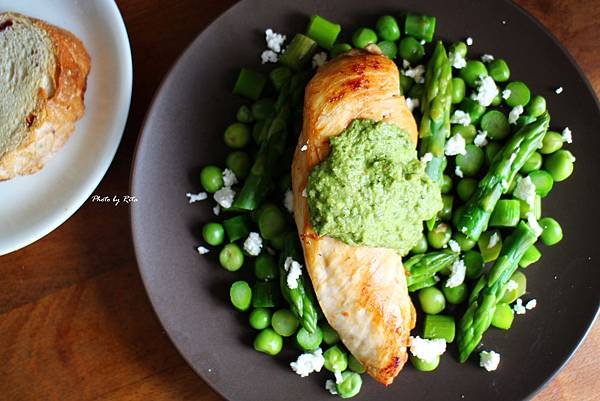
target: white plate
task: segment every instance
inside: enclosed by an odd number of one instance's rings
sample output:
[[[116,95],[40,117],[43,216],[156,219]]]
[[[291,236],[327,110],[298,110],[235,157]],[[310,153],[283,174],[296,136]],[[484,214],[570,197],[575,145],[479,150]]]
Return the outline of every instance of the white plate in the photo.
[[[121,139],[129,111],[132,87],[132,64],[131,51],[125,25],[114,0],[0,0],[0,12],[13,11],[41,19],[70,31],[80,38],[91,56],[91,67],[85,99],[86,114],[76,125],[76,130],[65,146],[47,164],[43,170],[31,176],[21,177],[0,183],[0,255],[19,249],[39,239],[56,228],[71,216],[90,196],[105,174],[115,154]]]

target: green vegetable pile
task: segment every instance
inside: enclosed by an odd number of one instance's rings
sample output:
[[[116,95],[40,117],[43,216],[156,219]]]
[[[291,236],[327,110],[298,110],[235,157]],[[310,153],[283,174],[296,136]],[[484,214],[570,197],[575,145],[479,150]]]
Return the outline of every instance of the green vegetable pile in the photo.
[[[526,292],[525,269],[541,258],[538,240],[547,246],[558,244],[563,235],[560,224],[551,217],[542,217],[541,202],[557,183],[569,178],[573,170],[574,155],[563,148],[565,136],[550,130],[550,119],[543,96],[533,95],[525,83],[512,80],[506,60],[485,58],[485,63],[469,55],[465,42],[452,43],[447,50],[442,41],[433,42],[436,18],[409,13],[399,18],[388,15],[380,17],[373,28],[358,28],[351,36],[351,44],[340,41],[341,26],[316,15],[311,17],[305,34],[294,35],[268,75],[249,68],[242,68],[232,91],[250,101],[238,109],[236,120],[224,131],[224,142],[231,150],[222,167],[211,165],[203,167],[199,179],[204,190],[219,199],[230,197],[232,202],[222,201],[218,221],[208,222],[202,230],[203,242],[218,250],[220,265],[227,271],[253,270],[252,280],[234,280],[230,288],[230,301],[237,310],[247,313],[249,325],[256,330],[254,349],[269,355],[279,354],[285,344],[298,349],[298,354],[323,348],[324,367],[339,378],[329,390],[346,399],[359,393],[365,368],[349,353],[323,317],[304,267],[299,276],[297,269],[304,264],[293,220],[284,206],[290,202],[290,164],[301,125],[304,87],[314,72],[313,57],[324,50],[330,59],[351,49],[376,44],[386,56],[397,61],[401,72],[401,90],[407,99],[419,100],[420,107],[412,112],[420,123],[420,141],[418,150],[427,174],[439,185],[444,206],[436,217],[426,222],[421,238],[405,259],[409,291],[415,295],[419,321],[423,322],[421,337],[456,342],[463,363],[479,345],[489,326],[508,331],[514,320],[513,303]],[[435,370],[440,359],[424,361],[413,355],[410,360],[419,371]],[[496,91],[492,99],[484,100],[483,86]],[[413,73],[418,64],[423,64],[424,81]],[[258,233],[261,243],[250,240]],[[452,144],[458,151],[447,152]]]

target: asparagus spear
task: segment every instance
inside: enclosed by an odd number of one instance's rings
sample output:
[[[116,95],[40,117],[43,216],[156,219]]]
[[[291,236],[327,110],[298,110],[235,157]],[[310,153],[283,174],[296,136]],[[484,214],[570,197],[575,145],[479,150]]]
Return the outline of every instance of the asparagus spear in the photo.
[[[550,117],[547,112],[533,122],[522,127],[504,146],[495,157],[486,176],[480,181],[475,192],[467,202],[457,224],[457,228],[464,234],[474,240],[478,240],[480,235],[487,227],[491,214],[495,207],[497,202],[502,194],[507,192],[510,183],[526,161],[539,146],[549,126]]]
[[[425,88],[421,104],[423,115],[420,126],[420,156],[430,153],[432,157],[427,163],[425,171],[436,183],[441,184],[445,163],[444,148],[446,139],[450,133],[451,83],[452,76],[451,71],[451,65],[448,59],[443,43],[438,41],[427,67],[425,78]]]
[[[457,260],[459,256],[457,253],[445,252],[432,252],[424,254],[416,255],[404,262],[405,269],[409,272],[409,276],[407,278],[407,285],[410,287],[416,284],[427,280],[433,277],[439,271],[453,264]]]
[[[458,342],[461,363],[465,361],[480,342],[485,331],[489,328],[498,302],[504,295],[508,281],[517,268],[519,261],[527,249],[536,242],[538,235],[525,223],[521,221],[516,228],[509,236],[504,243],[499,257],[491,270],[481,278],[475,286],[469,300],[469,305],[459,323]]]
[[[306,274],[301,275],[297,281],[297,288],[291,289],[287,283],[287,278],[288,272],[284,269],[285,260],[289,257],[296,261],[300,261],[296,235],[290,232],[286,237],[279,261],[280,269],[280,285],[282,294],[284,298],[290,305],[291,310],[297,315],[300,320],[303,327],[310,333],[314,333],[317,326],[318,314],[314,299],[312,295],[312,289],[310,284],[310,280],[306,278]]]

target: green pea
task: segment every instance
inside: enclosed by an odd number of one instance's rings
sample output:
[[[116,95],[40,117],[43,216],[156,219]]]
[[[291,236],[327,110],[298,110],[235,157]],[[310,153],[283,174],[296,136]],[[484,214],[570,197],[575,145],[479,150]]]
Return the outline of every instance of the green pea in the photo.
[[[263,98],[254,102],[252,106],[252,116],[257,120],[265,120],[271,113],[272,115],[275,105],[275,101],[270,98]]]
[[[452,217],[452,224],[456,227],[458,226],[461,215],[465,207],[464,203],[463,205],[458,206],[455,210]]]
[[[464,203],[468,200],[476,190],[478,184],[478,180],[471,178],[463,178],[458,182],[456,190],[458,196]]]
[[[340,339],[338,333],[326,322],[324,322],[321,327],[323,335],[323,341],[328,345],[332,345],[337,343]]]
[[[463,259],[466,267],[466,277],[470,279],[474,279],[479,277],[483,271],[484,263],[482,256],[476,251],[472,250],[466,252]]]
[[[510,70],[505,60],[501,59],[496,59],[488,64],[487,68],[490,75],[494,81],[499,82],[503,82],[507,81],[510,77]]]
[[[484,152],[481,148],[475,145],[471,144],[467,144],[465,147],[466,153],[457,155],[455,160],[456,164],[461,170],[465,176],[473,176],[477,174],[480,169],[483,165],[485,157]]]
[[[265,120],[261,120],[255,122],[252,129],[252,137],[254,141],[258,144],[262,143],[263,139],[261,136],[263,129],[265,125]]]
[[[470,124],[465,126],[461,124],[451,126],[451,134],[454,135],[459,134],[464,138],[466,143],[472,143],[474,139],[477,134],[477,130],[473,124]]]
[[[311,333],[303,327],[301,327],[296,334],[296,343],[302,350],[307,351],[314,351],[319,347],[322,342],[323,338],[322,330],[317,327],[313,334]]]
[[[400,79],[401,93],[403,94],[407,94],[408,96],[409,91],[414,83],[414,80],[410,77],[407,76],[403,74],[400,74]]]
[[[335,345],[328,349],[323,353],[324,363],[324,367],[328,370],[332,372],[339,371],[337,372],[342,372],[347,369],[348,365],[348,359],[347,355],[341,348]]]
[[[442,201],[443,205],[442,209],[438,212],[438,216],[440,220],[445,221],[450,221],[452,216],[453,199],[452,195],[443,194],[445,195],[442,195]]]
[[[494,106],[499,106],[502,102],[502,98],[500,93],[498,93],[492,100],[491,105]]]
[[[278,334],[271,328],[265,328],[257,335],[254,341],[254,349],[257,351],[262,352],[269,355],[277,355],[281,350],[283,345],[283,341],[282,337]]]
[[[254,267],[254,273],[257,279],[264,281],[271,281],[279,276],[279,270],[276,259],[272,256],[264,253],[257,256],[255,260]]]
[[[561,227],[559,223],[554,219],[550,217],[545,217],[539,220],[540,225],[543,229],[541,236],[541,240],[545,245],[550,246],[554,245],[561,241],[563,237],[563,232]]]
[[[472,249],[475,245],[476,243],[477,242],[472,239],[468,237],[461,233],[458,232],[454,234],[454,240],[458,243],[461,250],[462,251],[468,251]]]
[[[500,302],[509,304],[513,302],[518,298],[522,296],[526,291],[526,287],[527,281],[526,276],[522,272],[518,271],[511,276],[510,281],[514,281],[517,285],[517,287],[510,290],[507,289],[502,298]]]
[[[417,243],[415,244],[411,250],[411,253],[418,254],[424,253],[427,251],[428,247],[427,239],[426,239],[425,235],[422,235],[419,239]]]
[[[237,122],[230,125],[225,131],[224,136],[224,140],[226,145],[231,148],[238,149],[245,147],[249,143],[251,136],[251,132],[248,126],[242,123]]]
[[[342,381],[336,384],[336,390],[338,394],[341,398],[350,398],[355,396],[359,393],[362,386],[362,379],[360,375],[354,372],[346,371],[342,373]]]
[[[445,296],[448,303],[458,305],[456,304],[460,304],[466,300],[468,294],[468,290],[466,285],[467,284],[463,283],[459,285],[451,288],[446,286],[443,286],[442,290]]]
[[[562,136],[560,133],[553,131],[548,131],[545,135],[542,142],[542,148],[538,151],[544,155],[551,154],[562,148],[563,142]]]
[[[242,266],[244,261],[244,257],[243,253],[241,249],[236,243],[231,243],[224,246],[219,255],[219,262],[223,268],[229,271],[235,271],[239,270]]]
[[[447,175],[443,175],[442,177],[442,181],[440,187],[442,194],[446,194],[450,192],[452,189],[453,185],[453,181],[451,177]]]
[[[217,191],[223,187],[224,183],[223,182],[222,171],[218,166],[210,165],[206,166],[201,170],[200,177],[201,184],[205,191],[209,193],[213,193]]]
[[[388,15],[384,15],[377,20],[376,25],[377,32],[380,38],[386,41],[395,41],[399,39],[401,35],[400,29],[396,20],[393,16]]]
[[[458,55],[462,57],[463,58],[465,58],[467,54],[467,46],[464,42],[460,41],[452,44],[451,44],[448,51],[449,55],[450,53]]]
[[[476,81],[480,78],[489,75],[485,66],[481,61],[475,60],[468,60],[465,67],[460,70],[460,76],[465,82],[465,83],[471,87],[476,87]]]
[[[544,162],[544,167],[552,177],[555,182],[559,182],[563,181],[569,177],[572,173],[574,169],[574,162],[575,158],[572,153],[567,150],[559,150],[549,156]]]
[[[382,41],[378,43],[378,46],[382,53],[387,57],[391,59],[395,59],[397,55],[398,50],[396,45],[394,42],[390,41]]]
[[[440,358],[441,357],[437,356],[431,361],[426,361],[419,358],[411,354],[410,359],[410,360],[412,364],[417,370],[425,372],[433,371],[434,370],[439,366]]]
[[[412,64],[419,62],[425,55],[425,50],[423,46],[414,37],[407,36],[402,39],[399,43],[399,47],[398,49],[400,57],[408,61]]]
[[[528,174],[536,188],[536,193],[542,197],[542,198],[546,197],[553,187],[554,181],[551,175],[547,172],[543,170],[537,170]]]
[[[538,170],[541,168],[542,164],[542,157],[540,153],[536,152],[534,152],[526,161],[523,166],[520,170],[522,173],[527,174],[533,171]]]
[[[258,225],[261,236],[266,239],[273,239],[284,231],[287,224],[285,215],[278,207],[272,204],[268,204],[262,208],[258,215]]]
[[[494,141],[490,141],[485,147],[486,163],[487,166],[491,165],[492,162],[497,153],[499,152],[502,147],[502,145],[498,142]]]
[[[288,337],[294,334],[298,327],[299,323],[298,319],[294,313],[287,309],[278,309],[273,315],[271,319],[271,324],[276,333],[284,337]]]
[[[254,121],[254,119],[252,115],[252,113],[249,107],[245,105],[241,105],[236,114],[236,118],[239,122],[244,123],[250,123]]]
[[[425,313],[430,314],[437,314],[444,310],[445,306],[445,298],[442,292],[438,288],[434,287],[428,287],[421,289],[418,293],[418,297],[421,308]]]
[[[546,111],[547,107],[545,98],[539,95],[535,95],[531,100],[527,106],[525,110],[527,114],[533,117],[538,117],[542,115]]]
[[[452,101],[451,99],[452,104],[458,104],[464,99],[465,93],[465,82],[462,78],[458,77],[454,77],[453,79],[452,77],[452,88],[451,95]]]
[[[224,237],[225,231],[221,223],[211,223],[205,224],[202,230],[202,235],[204,240],[209,244],[214,246],[219,245],[224,241]]]
[[[510,90],[510,96],[505,100],[507,105],[510,107],[520,106],[524,106],[529,103],[531,94],[529,89],[526,84],[520,81],[514,81],[509,83],[506,87],[506,89]]]
[[[246,281],[236,281],[231,285],[230,290],[230,299],[233,306],[237,309],[241,311],[246,311],[250,307],[252,298],[252,291],[249,285]]]
[[[226,164],[227,168],[231,170],[235,174],[237,178],[242,179],[246,178],[250,170],[251,165],[251,161],[249,156],[246,152],[242,151],[234,151],[229,154],[226,159]]]
[[[365,373],[366,369],[362,363],[355,357],[352,355],[350,355],[348,361],[348,368],[352,371],[360,374]]]
[[[351,50],[352,50],[352,46],[350,44],[346,43],[336,43],[338,44],[334,44],[330,52],[330,58],[334,58],[341,54],[345,53]]]
[[[488,137],[493,140],[501,140],[507,137],[510,133],[510,126],[507,118],[504,113],[498,110],[490,110],[483,115],[481,121],[481,129],[486,132]]]
[[[255,329],[260,330],[264,329],[270,326],[271,322],[271,311],[266,308],[256,308],[249,314],[249,323],[251,327]]]
[[[452,235],[452,229],[448,224],[444,223],[438,222],[432,230],[427,233],[427,239],[429,243],[433,248],[437,249],[441,249],[447,244],[450,239]]]
[[[377,34],[372,29],[366,28],[360,28],[355,31],[352,37],[352,42],[355,48],[361,48],[361,49],[366,47],[370,44],[377,43]]]
[[[410,89],[408,93],[408,97],[412,98],[421,99],[424,92],[424,85],[422,84],[414,84]]]

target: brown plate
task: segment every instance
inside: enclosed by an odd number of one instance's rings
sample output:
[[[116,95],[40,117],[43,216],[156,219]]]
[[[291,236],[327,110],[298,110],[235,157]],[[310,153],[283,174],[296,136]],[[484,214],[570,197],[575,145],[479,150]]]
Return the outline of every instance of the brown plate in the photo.
[[[367,378],[357,400],[520,400],[529,397],[565,363],[581,341],[596,316],[599,304],[600,272],[596,265],[600,257],[597,230],[600,225],[598,209],[599,187],[600,112],[593,91],[567,52],[541,25],[509,1],[438,0],[434,1],[352,0],[244,0],[227,11],[199,35],[169,73],[150,110],[137,149],[132,179],[132,192],[140,201],[132,206],[132,227],[139,267],[150,298],[163,325],[180,352],[201,377],[226,398],[233,401],[284,400],[332,400],[324,389],[325,373],[301,379],[288,368],[297,353],[290,350],[273,359],[252,350],[253,333],[244,314],[234,312],[228,301],[228,286],[236,276],[219,268],[215,251],[200,257],[194,248],[201,243],[200,227],[212,218],[212,201],[188,205],[185,193],[199,191],[199,169],[208,163],[223,164],[225,149],[221,135],[243,101],[230,93],[240,65],[260,68],[260,54],[264,47],[264,29],[269,27],[288,34],[303,31],[309,15],[317,13],[342,24],[346,35],[358,26],[372,26],[379,15],[410,10],[437,16],[437,36],[449,41],[473,37],[472,55],[487,53],[507,59],[512,71],[512,79],[525,81],[533,91],[546,97],[552,116],[552,128],[570,127],[575,141],[569,147],[577,157],[575,173],[570,180],[558,184],[544,204],[543,215],[556,217],[562,224],[566,236],[559,245],[544,249],[542,261],[527,269],[528,291],[525,298],[537,298],[538,307],[524,316],[517,316],[510,332],[491,329],[484,338],[484,346],[501,352],[502,360],[498,370],[490,374],[477,366],[476,358],[459,365],[453,345],[434,373],[421,373],[408,365],[388,389]],[[565,89],[560,96],[552,91],[559,85]]]

